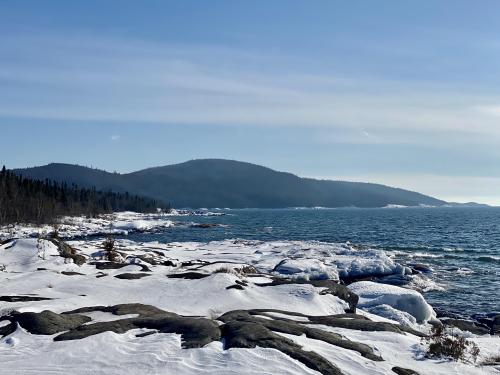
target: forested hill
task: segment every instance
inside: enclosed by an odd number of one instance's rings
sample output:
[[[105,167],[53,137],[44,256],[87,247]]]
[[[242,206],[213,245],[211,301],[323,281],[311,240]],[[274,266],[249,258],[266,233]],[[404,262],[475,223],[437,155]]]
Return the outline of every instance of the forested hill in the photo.
[[[354,182],[319,180],[299,177],[290,173],[280,172],[254,164],[224,159],[200,159],[178,164],[146,169],[128,174],[110,173],[105,171],[74,165],[56,163],[38,167],[14,170],[18,174],[41,180],[47,178],[58,181],[64,181],[86,187],[94,186],[98,189],[132,193],[170,202],[176,207],[263,208],[304,207],[320,206],[325,207],[383,207],[389,205],[398,205],[413,206],[426,205],[439,206],[447,203],[419,193],[377,184]]]
[[[153,212],[158,207],[164,207],[161,203],[155,200],[125,193],[119,193],[108,191],[100,191],[93,188],[81,188],[74,184],[68,184],[64,182],[57,182],[49,180],[36,180],[20,176],[3,168],[0,172],[0,225],[19,222],[48,223],[53,222],[59,215],[79,215],[96,216],[97,214],[128,210],[139,212]]]

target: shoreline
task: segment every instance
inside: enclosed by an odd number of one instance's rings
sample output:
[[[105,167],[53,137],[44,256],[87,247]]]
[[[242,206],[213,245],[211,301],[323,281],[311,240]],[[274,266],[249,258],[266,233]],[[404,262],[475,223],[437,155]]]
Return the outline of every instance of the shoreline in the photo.
[[[3,243],[0,247],[0,261],[4,266],[0,288],[0,332],[8,333],[0,342],[0,348],[10,350],[17,359],[11,363],[20,369],[28,359],[15,348],[26,344],[42,357],[58,352],[53,345],[63,345],[67,352],[88,342],[106,351],[96,340],[102,337],[111,342],[122,339],[125,347],[155,343],[161,347],[167,342],[167,332],[150,328],[173,317],[191,333],[193,324],[204,323],[212,334],[200,344],[199,355],[219,356],[223,353],[241,353],[237,347],[218,345],[220,336],[228,344],[233,336],[248,346],[244,361],[262,350],[256,347],[272,342],[273,355],[279,355],[279,368],[296,368],[292,373],[332,373],[320,368],[331,365],[347,375],[355,365],[360,373],[390,374],[396,366],[411,369],[423,374],[430,372],[443,375],[458,365],[464,373],[493,373],[494,368],[459,362],[445,362],[425,357],[425,346],[422,339],[438,321],[436,312],[417,291],[399,286],[372,282],[380,277],[411,276],[416,271],[397,263],[383,251],[350,244],[336,244],[313,241],[264,241],[239,239],[205,242],[181,242],[135,241],[124,236],[114,240],[111,260],[102,240],[97,237],[74,238],[70,240],[25,238]],[[171,228],[172,216],[160,218],[129,213],[113,216],[119,228],[143,231]],[[481,348],[481,362],[500,350],[500,337],[478,331],[467,333],[475,328],[460,321],[449,321],[449,325],[462,326],[462,333]],[[25,313],[45,327],[46,317],[58,323],[51,330],[39,331],[24,321]],[[244,328],[248,324],[255,324],[264,336],[253,343]],[[182,346],[169,344],[169,355],[178,358],[184,356]],[[311,350],[319,356],[312,362],[306,360]],[[98,222],[90,221],[90,229],[102,228]],[[75,227],[62,228],[63,232],[75,234]],[[143,315],[152,321],[144,325]],[[71,323],[66,318],[76,314]],[[338,345],[348,348],[338,352]],[[88,221],[77,222],[84,227]],[[51,333],[40,337],[40,332]]]

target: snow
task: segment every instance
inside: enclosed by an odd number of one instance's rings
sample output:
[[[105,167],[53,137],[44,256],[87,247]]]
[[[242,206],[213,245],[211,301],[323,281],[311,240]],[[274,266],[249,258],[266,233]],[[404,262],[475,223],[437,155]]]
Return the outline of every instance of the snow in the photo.
[[[365,309],[375,314],[399,321],[408,325],[416,323],[425,323],[435,319],[436,315],[432,307],[428,304],[420,293],[416,291],[396,286],[377,283],[369,281],[361,281],[348,285],[349,289],[355,293],[360,297],[358,307]]]
[[[61,257],[53,242],[31,238],[21,238],[0,246],[0,296],[37,296],[51,299],[31,302],[0,302],[0,317],[13,310],[39,312],[47,309],[58,313],[88,306],[107,306],[125,303],[141,303],[179,314],[215,318],[228,311],[239,309],[274,309],[311,315],[330,315],[343,313],[348,306],[346,302],[307,283],[268,285],[276,277],[309,280],[328,278],[405,274],[405,269],[382,251],[345,244],[334,244],[311,241],[251,241],[238,239],[208,242],[141,243],[122,239],[116,241],[124,267],[100,270],[88,262],[100,261],[103,256],[101,239],[83,239],[67,242],[89,260],[81,266]],[[176,334],[157,333],[143,337],[135,336],[147,330],[135,329],[122,334],[106,332],[79,340],[55,342],[52,336],[32,335],[19,326],[14,333],[0,340],[1,373],[24,374],[62,373],[83,374],[120,374],[124,372],[152,374],[319,374],[277,350],[260,348],[248,349],[225,349],[222,342],[213,342],[200,349],[181,349],[181,337]],[[420,338],[410,334],[360,331],[316,325],[311,326],[325,331],[338,333],[347,338],[370,346],[384,358],[384,362],[375,362],[362,357],[356,352],[304,337],[281,334],[309,350],[313,350],[328,359],[346,374],[390,374],[393,366],[410,368],[422,374],[498,374],[493,367],[480,367],[469,364],[421,358],[423,347]],[[436,318],[433,310],[418,291],[366,281],[351,283],[348,288],[360,296],[358,313],[374,321],[395,322],[416,328]],[[105,230],[152,230],[169,226],[170,218],[121,212],[112,218],[88,219],[75,217],[65,230],[74,237]],[[472,337],[481,349],[481,359],[500,353],[500,338],[491,336]],[[96,323],[134,317],[134,314],[118,316],[103,312],[84,313]],[[284,318],[308,324],[309,318],[278,312],[267,312],[260,315],[266,319]],[[166,276],[195,271],[206,276],[198,279],[170,278]],[[149,276],[134,280],[117,279],[116,274],[144,272]],[[246,284],[243,290],[226,288],[241,283]],[[62,271],[78,272],[84,275],[67,276]],[[162,266],[165,261],[171,261],[174,266]],[[154,260],[158,265],[147,263],[144,259]],[[150,268],[146,273],[140,265]]]
[[[329,266],[317,259],[312,259],[302,258],[300,259],[287,259],[276,266],[275,270],[278,274],[285,275],[290,275],[293,279],[316,280],[330,279],[331,280],[339,280],[339,275],[335,264]]]
[[[105,214],[95,218],[89,218],[84,216],[66,217],[62,217],[57,224],[57,229],[60,236],[66,238],[71,238],[88,236],[109,235],[126,235],[134,231],[148,231],[159,230],[185,224],[186,223],[177,223],[171,220],[177,216],[217,216],[224,215],[224,213],[215,213],[208,211],[173,210],[168,213],[159,213],[145,214],[125,211],[111,214]],[[36,237],[53,232],[55,225],[16,224],[0,227],[0,238],[10,238],[14,236],[23,237]]]

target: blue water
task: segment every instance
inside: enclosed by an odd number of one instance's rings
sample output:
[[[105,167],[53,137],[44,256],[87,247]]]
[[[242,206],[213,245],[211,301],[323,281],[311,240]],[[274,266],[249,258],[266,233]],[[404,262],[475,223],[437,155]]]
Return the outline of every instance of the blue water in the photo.
[[[235,238],[266,240],[313,240],[338,243],[350,242],[384,250],[394,255],[395,259],[402,264],[423,264],[431,267],[434,271],[425,275],[445,289],[424,292],[425,297],[434,307],[447,312],[463,315],[500,311],[500,208],[405,208],[398,209],[254,209],[221,211],[225,216],[174,218],[178,222],[217,223],[225,226],[210,228],[193,228],[188,225],[180,226],[157,233],[136,233],[129,236],[132,240],[169,242],[174,241],[208,241]]]

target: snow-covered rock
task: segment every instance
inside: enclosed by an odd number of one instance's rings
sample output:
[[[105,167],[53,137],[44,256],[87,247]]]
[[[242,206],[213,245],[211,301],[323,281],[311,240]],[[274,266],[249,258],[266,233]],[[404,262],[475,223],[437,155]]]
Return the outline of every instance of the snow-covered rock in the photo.
[[[339,280],[339,275],[335,264],[327,266],[322,261],[317,259],[302,258],[300,259],[286,259],[281,262],[273,270],[282,276],[289,276],[293,279],[314,280],[323,280],[327,279],[332,280]]]
[[[379,315],[405,323],[413,323],[413,319],[418,323],[425,323],[434,319],[436,315],[432,307],[428,304],[420,293],[416,291],[396,286],[377,283],[369,281],[354,282],[348,286],[350,290],[357,294],[360,298],[357,306]]]

